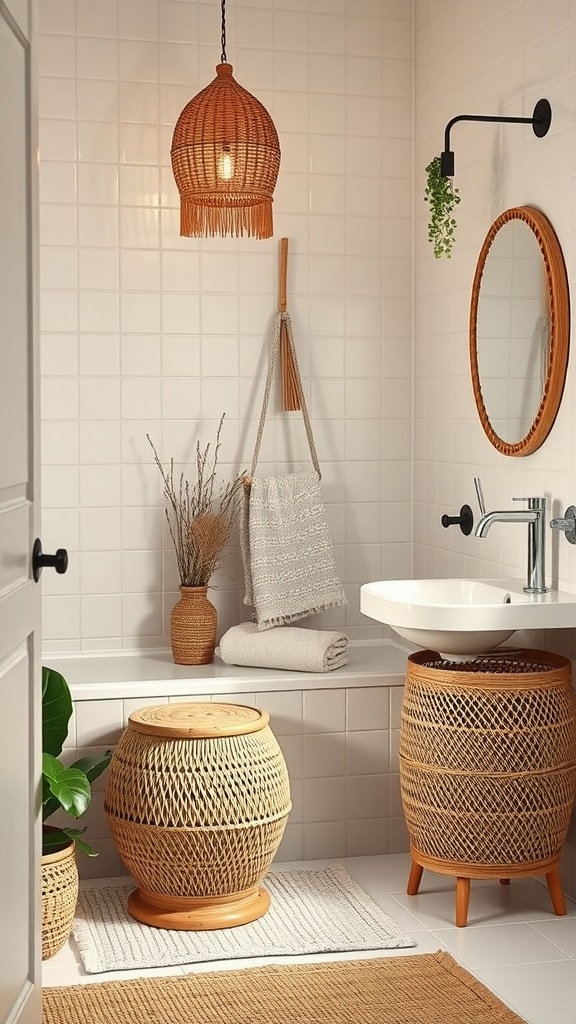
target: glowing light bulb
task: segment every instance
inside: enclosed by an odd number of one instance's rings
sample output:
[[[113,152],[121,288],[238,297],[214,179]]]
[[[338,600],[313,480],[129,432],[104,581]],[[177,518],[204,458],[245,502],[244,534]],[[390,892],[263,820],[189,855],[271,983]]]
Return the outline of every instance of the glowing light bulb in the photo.
[[[224,147],[220,154],[218,162],[218,177],[223,180],[227,181],[231,180],[234,174],[234,162],[231,154],[228,148]]]

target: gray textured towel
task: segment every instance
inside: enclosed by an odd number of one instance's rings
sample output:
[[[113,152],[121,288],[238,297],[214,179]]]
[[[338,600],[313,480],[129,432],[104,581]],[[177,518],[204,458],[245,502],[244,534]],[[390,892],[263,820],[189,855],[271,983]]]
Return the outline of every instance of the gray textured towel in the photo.
[[[245,495],[243,519],[241,533],[245,580],[245,604],[254,606],[258,629],[263,630],[293,622],[306,616],[346,604],[346,599],[342,585],[336,573],[333,550],[320,490],[317,472],[304,472],[278,476],[254,477]]]
[[[348,637],[339,631],[315,630],[296,627],[277,627],[259,632],[255,623],[246,622],[230,628],[222,637],[220,643],[220,656],[225,663],[237,665],[314,672],[327,672],[338,668],[348,663]]]

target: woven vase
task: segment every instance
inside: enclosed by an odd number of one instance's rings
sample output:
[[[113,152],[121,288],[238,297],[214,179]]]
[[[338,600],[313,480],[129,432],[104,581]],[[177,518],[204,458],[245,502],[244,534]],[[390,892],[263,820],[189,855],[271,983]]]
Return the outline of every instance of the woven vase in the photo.
[[[75,855],[75,844],[72,842],[62,850],[42,856],[41,865],[42,921],[42,961],[52,957],[64,946],[68,939],[74,918],[78,893],[78,874]]]
[[[178,664],[189,665],[199,665],[211,663],[214,657],[217,631],[217,611],[207,596],[208,586],[190,587],[180,586],[181,597],[172,610],[170,636],[174,661]]]

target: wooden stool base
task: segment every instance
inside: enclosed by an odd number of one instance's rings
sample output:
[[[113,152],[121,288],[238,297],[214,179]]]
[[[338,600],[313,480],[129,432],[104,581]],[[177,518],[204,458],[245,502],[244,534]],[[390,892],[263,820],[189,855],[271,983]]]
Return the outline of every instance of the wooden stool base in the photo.
[[[566,915],[566,906],[559,873],[559,858],[553,861],[519,865],[483,865],[461,864],[445,861],[422,854],[411,848],[412,863],[407,886],[407,894],[412,896],[418,893],[424,867],[439,873],[456,876],[455,922],[457,927],[465,927],[467,923],[471,879],[497,878],[503,886],[510,884],[510,879],[544,874],[549,891],[554,913],[559,916]]]
[[[236,927],[256,920],[265,914],[270,904],[270,896],[264,888],[255,886],[245,891],[224,896],[192,897],[177,897],[164,894],[153,893],[142,887],[133,891],[128,898],[127,907],[131,916],[141,922],[153,927],[169,929],[197,931]]]

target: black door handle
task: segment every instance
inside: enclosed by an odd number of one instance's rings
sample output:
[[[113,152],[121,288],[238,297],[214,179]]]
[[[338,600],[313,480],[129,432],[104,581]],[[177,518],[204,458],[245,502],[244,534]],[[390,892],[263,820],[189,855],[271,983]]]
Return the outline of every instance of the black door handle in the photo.
[[[61,574],[65,573],[68,567],[68,554],[66,549],[58,549],[54,555],[43,554],[41,541],[38,537],[34,542],[32,556],[32,572],[34,581],[38,582],[43,568],[48,567],[54,567],[57,573]]]

